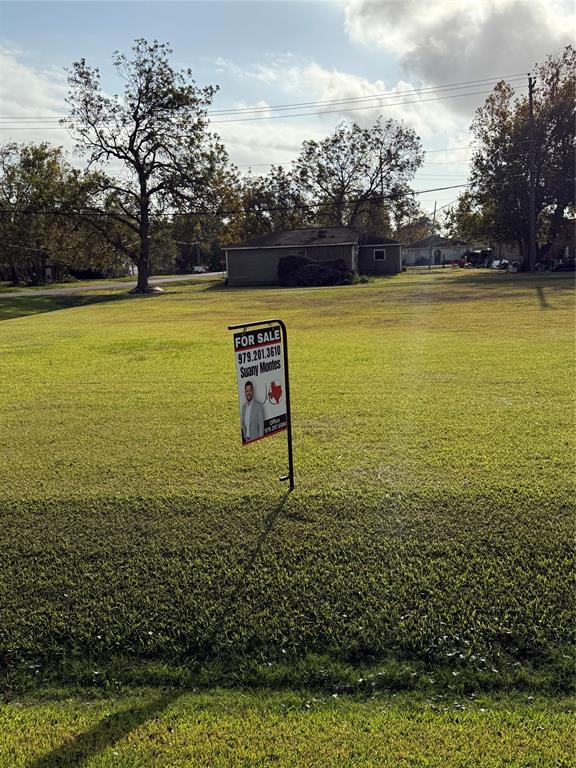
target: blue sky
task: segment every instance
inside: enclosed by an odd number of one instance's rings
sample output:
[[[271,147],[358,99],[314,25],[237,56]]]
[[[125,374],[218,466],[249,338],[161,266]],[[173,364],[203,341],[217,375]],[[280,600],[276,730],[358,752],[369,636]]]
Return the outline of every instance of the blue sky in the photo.
[[[432,0],[340,0],[336,2],[297,2],[291,1],[133,2],[0,2],[0,118],[43,117],[65,113],[64,97],[66,89],[63,68],[82,56],[101,69],[105,90],[119,90],[110,65],[110,53],[116,49],[127,51],[136,36],[171,42],[176,66],[190,66],[199,85],[219,84],[214,108],[276,105],[296,102],[361,97],[385,91],[403,94],[408,90],[525,72],[535,63],[567,41],[574,15],[571,3],[560,0],[477,0],[473,3]],[[387,109],[374,104],[372,109],[290,118],[213,125],[225,141],[233,161],[265,173],[265,163],[291,161],[305,138],[322,138],[343,118],[369,124],[380,114],[406,122],[418,132],[429,153],[414,185],[418,189],[464,183],[470,150],[469,126],[475,109],[487,96],[483,93],[429,102],[421,97],[398,96]],[[27,128],[17,121],[1,123],[3,140],[48,140],[68,146],[66,131],[49,130],[42,122]],[[443,206],[457,196],[459,189],[421,195],[423,206],[430,210],[435,200]]]
[[[125,49],[136,36],[170,41],[182,62],[196,64],[201,70],[206,61],[228,54],[239,62],[252,62],[286,53],[315,59],[331,66],[343,58],[352,64],[355,56],[360,59],[354,64],[359,74],[368,68],[377,75],[382,53],[373,53],[357,45],[349,45],[342,21],[342,7],[335,4],[294,2],[221,2],[4,2],[0,4],[3,43],[11,41],[29,51],[33,62],[39,65],[64,65],[72,59],[83,56],[103,66],[109,61],[108,53],[115,49]],[[389,66],[395,60],[389,56]]]
[[[111,77],[110,55],[113,50],[127,50],[134,39],[140,37],[170,42],[175,52],[175,63],[192,68],[199,83],[217,83],[221,88],[217,98],[217,106],[232,106],[236,100],[255,100],[280,96],[278,89],[247,79],[238,87],[237,79],[214,64],[219,59],[226,59],[243,68],[278,61],[316,62],[327,68],[334,68],[373,80],[385,78],[395,83],[401,73],[395,57],[381,50],[350,41],[344,27],[343,5],[324,2],[244,2],[237,0],[209,2],[0,2],[1,41],[4,46],[21,49],[28,63],[39,68],[67,66],[73,60],[83,57]]]

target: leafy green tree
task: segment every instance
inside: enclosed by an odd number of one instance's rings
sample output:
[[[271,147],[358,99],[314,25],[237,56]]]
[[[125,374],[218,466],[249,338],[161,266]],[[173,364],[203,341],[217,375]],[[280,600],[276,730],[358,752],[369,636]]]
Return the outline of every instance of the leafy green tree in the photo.
[[[471,128],[479,145],[472,159],[470,194],[464,195],[452,217],[451,227],[463,233],[473,228],[486,239],[518,243],[524,268],[528,268],[529,219],[529,156],[530,134],[529,101],[527,95],[517,96],[509,84],[500,82],[477,114]],[[552,56],[535,68],[536,84],[534,96],[534,148],[537,230],[540,236],[549,242],[554,242],[566,213],[574,204],[574,176],[575,120],[574,93],[576,89],[576,51],[569,45],[561,54]]]
[[[216,87],[197,88],[190,69],[175,71],[168,60],[172,52],[168,45],[156,41],[149,43],[140,37],[133,45],[131,58],[116,51],[112,58],[114,68],[125,83],[123,97],[107,95],[101,88],[99,69],[89,66],[84,58],[74,63],[68,77],[70,117],[67,121],[78,150],[87,156],[89,167],[113,160],[122,162],[125,174],[115,179],[103,176],[94,207],[100,207],[102,194],[107,196],[107,215],[118,227],[112,242],[136,263],[138,270],[137,292],[149,292],[152,218],[184,204],[209,211],[217,210],[220,202],[212,179],[222,173],[228,155],[216,136],[209,132],[206,108],[212,101]],[[128,243],[127,233],[136,244]],[[103,236],[105,228],[100,222],[99,226]]]
[[[49,251],[56,244],[57,232],[65,222],[43,214],[44,210],[55,207],[62,196],[66,173],[61,149],[52,149],[47,144],[33,145],[22,145],[11,143],[0,147],[0,193],[2,213],[0,217],[2,260],[7,268],[11,280],[15,285],[22,281],[30,283],[43,282],[45,278],[45,267]]]
[[[242,180],[240,192],[241,201],[242,237],[252,237],[272,231],[306,227],[314,224],[314,214],[307,202],[299,180],[293,173],[280,166],[272,165],[267,175],[253,176],[249,175]]]
[[[224,258],[222,244],[239,241],[244,235],[242,202],[241,201],[241,186],[236,170],[232,165],[221,169],[211,180],[211,187],[213,199],[218,201],[218,205],[213,207],[211,211],[196,214],[187,210],[185,206],[179,207],[173,216],[172,235],[176,249],[176,264],[179,271],[190,272],[195,264],[208,264],[214,269],[220,269]]]
[[[51,260],[59,265],[77,269],[102,269],[110,267],[117,261],[117,256],[102,238],[97,237],[75,213],[81,207],[94,183],[94,174],[83,174],[71,166],[60,147],[52,147],[46,143],[24,144],[10,143],[0,147],[0,262],[10,280],[15,284],[22,282],[36,284],[46,281],[47,263]]]
[[[174,215],[171,228],[171,236],[175,245],[176,253],[175,261],[178,271],[185,273],[192,272],[194,265],[199,264],[199,260],[201,244],[201,223],[197,217],[182,213]]]
[[[426,213],[419,209],[417,209],[413,217],[399,223],[394,230],[394,238],[401,242],[406,244],[415,242],[428,236],[433,233],[432,224],[432,220]]]
[[[455,204],[445,210],[442,225],[442,229],[448,238],[474,243],[478,243],[484,240],[490,241],[491,222],[493,218],[493,210],[487,206],[481,208],[476,204],[474,195],[471,191],[467,190],[459,196]]]
[[[384,121],[380,117],[371,128],[363,128],[355,123],[338,125],[331,135],[320,141],[304,141],[301,153],[294,166],[294,174],[311,204],[320,206],[317,217],[323,224],[339,226],[358,226],[377,219],[375,208],[385,223],[405,206],[411,192],[409,184],[424,158],[419,138],[413,130],[391,119]]]

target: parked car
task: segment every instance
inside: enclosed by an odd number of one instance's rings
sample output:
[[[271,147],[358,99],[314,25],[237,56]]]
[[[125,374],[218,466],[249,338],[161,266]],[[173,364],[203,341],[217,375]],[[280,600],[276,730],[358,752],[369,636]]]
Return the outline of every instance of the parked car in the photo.
[[[563,257],[554,263],[552,270],[555,271],[576,271],[576,263],[574,258],[568,257]]]
[[[193,266],[193,273],[204,273],[208,271],[208,268],[204,266],[200,265],[197,265]]]
[[[553,269],[553,262],[549,259],[539,259],[535,264],[535,271],[547,271]]]

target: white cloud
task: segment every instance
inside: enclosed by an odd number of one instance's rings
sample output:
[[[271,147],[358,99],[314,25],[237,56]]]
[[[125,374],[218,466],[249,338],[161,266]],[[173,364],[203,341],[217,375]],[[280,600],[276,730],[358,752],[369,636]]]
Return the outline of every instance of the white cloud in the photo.
[[[0,48],[0,115],[3,119],[0,125],[0,141],[4,143],[11,140],[21,142],[36,142],[47,141],[71,149],[72,143],[67,132],[59,127],[56,119],[66,113],[65,95],[67,91],[65,73],[61,70],[52,69],[40,70],[23,63],[24,56],[23,52],[5,48]],[[12,122],[6,118],[14,118]]]
[[[312,90],[319,101],[330,101],[337,102],[344,99],[356,99],[345,104],[328,104],[319,108],[322,114],[355,121],[362,125],[373,124],[379,115],[406,123],[425,139],[441,131],[449,131],[457,128],[453,116],[441,105],[435,104],[433,109],[428,101],[431,95],[416,93],[414,84],[406,80],[400,80],[392,86],[383,80],[372,81],[359,76],[334,70],[328,70],[313,63],[299,70],[293,68],[287,72],[288,81],[295,91],[298,87]],[[366,101],[358,101],[366,97],[375,97]]]
[[[326,131],[301,120],[287,121],[279,120],[213,123],[213,130],[217,132],[225,144],[233,162],[241,166],[253,165],[256,173],[264,173],[268,170],[264,165],[289,163],[298,156],[302,142],[307,139],[322,139]],[[258,107],[263,107],[262,102],[258,102]],[[226,121],[232,118],[221,118]],[[242,104],[244,107],[253,105]]]
[[[383,80],[370,80],[348,73],[325,68],[312,61],[301,66],[292,63],[289,67],[271,62],[242,68],[233,63],[220,60],[220,65],[237,80],[251,80],[274,86],[277,95],[273,104],[336,100],[372,96],[385,92],[392,95],[393,106],[374,106],[356,111],[355,106],[362,106],[362,101],[343,105],[325,105],[322,112],[306,117],[238,122],[214,122],[218,120],[232,120],[233,116],[214,116],[213,129],[219,133],[228,148],[232,160],[239,165],[252,165],[254,173],[267,173],[267,163],[288,163],[296,158],[304,139],[323,139],[340,119],[353,120],[362,125],[371,125],[380,114],[403,121],[421,136],[424,146],[449,147],[446,151],[428,153],[425,167],[416,175],[415,188],[426,189],[465,183],[470,152],[468,145],[471,139],[468,129],[469,120],[452,113],[443,101],[427,102],[429,96],[406,93],[414,90],[414,85],[407,80],[399,81],[392,86]],[[457,197],[459,189],[428,193],[419,198],[422,205],[431,210],[435,201],[441,206]],[[264,114],[270,114],[270,105],[265,101],[250,103],[237,101],[233,107],[269,109]]]
[[[383,80],[371,80],[352,74],[322,67],[316,62],[287,66],[285,62],[269,62],[242,68],[231,62],[220,59],[217,64],[239,80],[253,80],[273,86],[282,94],[275,103],[302,104],[293,111],[311,113],[308,117],[286,118],[276,121],[250,121],[213,126],[229,143],[234,144],[235,137],[245,135],[255,151],[260,151],[259,136],[266,142],[266,152],[271,150],[268,140],[276,136],[284,145],[289,144],[293,157],[297,154],[301,142],[307,138],[322,138],[340,120],[352,120],[364,126],[373,124],[378,116],[396,119],[411,127],[425,140],[438,134],[462,130],[466,125],[441,102],[432,103],[428,100],[435,94],[419,94],[407,79],[391,85]],[[306,102],[333,102],[308,107]],[[246,103],[236,102],[236,108],[246,108]],[[259,107],[268,104],[259,101]],[[233,119],[230,115],[221,119]]]
[[[464,3],[459,0],[349,0],[345,9],[346,25],[350,39],[368,46],[376,46],[397,55],[404,71],[426,83],[437,84],[466,81],[525,72],[570,41],[575,28],[576,16],[573,3],[548,0],[482,0]],[[453,110],[470,115],[471,103],[466,99],[456,99],[450,103]]]
[[[236,121],[238,115],[212,114],[212,129],[219,134],[227,147],[232,160],[240,166],[252,165],[255,172],[265,172],[269,163],[289,163],[296,158],[305,139],[323,139],[340,119],[354,120],[363,125],[371,125],[380,114],[400,120],[413,127],[427,146],[440,137],[441,145],[446,145],[447,137],[466,130],[468,123],[449,111],[444,102],[428,102],[426,95],[419,96],[412,93],[414,86],[407,78],[392,85],[383,80],[372,80],[334,69],[328,69],[313,61],[297,65],[293,56],[285,55],[248,67],[240,67],[232,61],[217,59],[216,66],[230,74],[237,81],[252,81],[272,86],[277,95],[272,104],[327,101],[368,97],[385,93],[393,98],[367,102],[349,102],[345,104],[328,104],[317,109],[302,107],[295,111],[314,112],[310,116],[280,119]],[[66,93],[65,73],[61,71],[41,70],[27,65],[24,53],[0,49],[2,80],[0,84],[0,115],[19,119],[18,125],[1,132],[2,141],[13,139],[20,141],[48,141],[71,150],[72,144],[67,132],[58,127],[56,122],[37,122],[38,129],[23,128],[23,118],[56,118],[66,113],[65,97]],[[260,99],[239,101],[230,106],[239,109],[261,109],[260,117],[272,114],[270,102]],[[453,146],[461,146],[468,141],[458,138]],[[467,154],[454,154],[457,159],[467,158]],[[437,159],[448,160],[451,156],[447,155]],[[436,159],[432,154],[427,160]]]

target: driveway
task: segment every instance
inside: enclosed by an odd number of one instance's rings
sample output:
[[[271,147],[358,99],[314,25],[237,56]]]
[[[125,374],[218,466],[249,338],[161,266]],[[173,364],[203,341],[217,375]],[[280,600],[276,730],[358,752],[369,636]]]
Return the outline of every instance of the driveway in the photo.
[[[109,282],[95,281],[95,285],[87,285],[74,287],[45,289],[23,290],[0,292],[0,300],[6,298],[64,296],[72,296],[83,292],[94,291],[94,290],[123,289],[129,290],[137,285],[136,279],[133,281]],[[224,276],[225,272],[211,272],[209,273],[181,275],[159,276],[150,278],[150,283],[152,286],[164,283],[172,283],[186,281],[193,279],[204,279]]]

